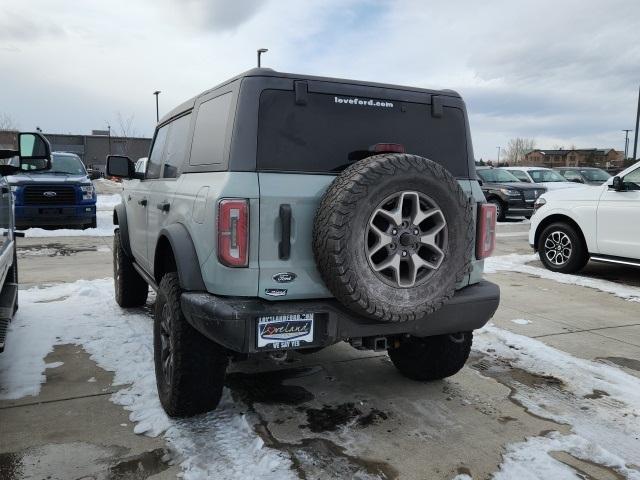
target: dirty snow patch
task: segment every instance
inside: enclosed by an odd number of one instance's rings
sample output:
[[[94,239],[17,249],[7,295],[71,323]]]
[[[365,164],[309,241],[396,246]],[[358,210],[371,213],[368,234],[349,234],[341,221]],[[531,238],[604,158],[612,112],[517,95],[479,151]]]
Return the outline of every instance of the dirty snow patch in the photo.
[[[576,478],[564,476],[554,476],[551,470],[538,472],[526,465],[523,455],[530,459],[537,455],[544,460],[549,468],[562,469],[546,458],[546,452],[553,450],[565,451],[579,458],[587,459],[615,469],[629,478],[640,480],[640,471],[625,470],[622,465],[640,465],[640,380],[616,367],[575,357],[567,353],[551,347],[537,340],[498,328],[489,326],[474,335],[474,349],[490,360],[490,368],[505,369],[517,368],[544,378],[550,376],[561,382],[547,386],[531,386],[518,383],[512,398],[533,414],[571,427],[573,436],[561,436],[539,441],[530,440],[527,445],[511,446],[504,458],[503,470],[512,474],[495,478]],[[529,471],[528,476],[520,476],[518,468]]]
[[[628,286],[605,280],[592,278],[576,275],[553,272],[546,269],[534,266],[528,265],[528,263],[538,260],[537,254],[510,254],[508,255],[492,257],[485,260],[484,267],[484,273],[495,273],[505,271],[509,271],[533,275],[542,278],[566,284],[571,284],[596,289],[604,292],[613,294],[624,299],[635,302],[640,302],[640,288],[636,287]]]
[[[153,357],[152,320],[148,315],[119,309],[113,298],[113,279],[85,280],[41,289],[37,288],[21,291],[21,306],[9,330],[6,349],[0,359],[0,399],[16,399],[30,395],[38,395],[41,384],[46,381],[44,359],[53,349],[55,345],[74,344],[82,345],[96,363],[103,369],[114,372],[114,385],[124,386],[111,396],[112,401],[130,411],[130,420],[135,423],[134,432],[151,436],[163,434],[181,468],[184,479],[232,478],[295,479],[289,457],[283,453],[265,446],[252,427],[252,418],[246,415],[247,406],[233,401],[227,389],[217,411],[187,419],[176,420],[168,418],[160,405],[156,390]]]
[[[550,453],[561,451],[569,454],[576,458],[616,470],[629,479],[636,480],[640,477],[640,472],[630,469],[621,458],[595,445],[576,435],[562,435],[557,432],[551,432],[545,437],[530,437],[527,441],[509,445],[506,449],[500,471],[493,475],[493,480],[550,480],[574,480],[585,477],[577,475],[574,469],[553,458]]]

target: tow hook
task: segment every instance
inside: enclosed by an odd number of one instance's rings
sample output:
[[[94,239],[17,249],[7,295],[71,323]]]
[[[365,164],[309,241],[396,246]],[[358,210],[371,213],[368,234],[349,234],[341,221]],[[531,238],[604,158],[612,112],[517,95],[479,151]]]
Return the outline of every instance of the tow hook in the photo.
[[[279,350],[281,351],[277,351],[269,352],[268,355],[273,361],[280,363],[286,362],[287,358],[288,360],[289,352],[286,350]]]

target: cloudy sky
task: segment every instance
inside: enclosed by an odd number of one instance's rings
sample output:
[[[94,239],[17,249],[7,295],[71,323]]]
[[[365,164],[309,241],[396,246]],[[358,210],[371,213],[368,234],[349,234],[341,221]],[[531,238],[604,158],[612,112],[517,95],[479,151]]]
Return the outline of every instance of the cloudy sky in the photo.
[[[132,117],[138,135],[152,135],[155,121],[154,90],[161,90],[160,105],[161,114],[191,96],[255,65],[255,50],[261,46],[271,49],[263,58],[264,65],[278,70],[436,88],[453,88],[462,94],[468,105],[476,157],[495,158],[498,145],[505,146],[510,137],[534,137],[538,147],[624,147],[623,128],[633,128],[640,77],[640,0],[444,0],[400,0],[387,2],[367,0],[112,0],[108,1],[34,0],[0,0],[0,65],[4,66],[0,84],[0,114],[10,115],[22,130],[40,127],[46,132],[84,133],[118,124],[117,116]]]

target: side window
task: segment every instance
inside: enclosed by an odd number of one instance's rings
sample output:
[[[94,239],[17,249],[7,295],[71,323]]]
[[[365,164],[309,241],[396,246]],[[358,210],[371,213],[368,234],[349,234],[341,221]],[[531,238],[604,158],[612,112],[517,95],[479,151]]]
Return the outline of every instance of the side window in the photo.
[[[579,173],[574,171],[568,170],[563,172],[563,176],[568,180],[581,180],[581,177]]]
[[[632,185],[633,189],[636,190],[640,189],[640,168],[636,168],[636,169],[626,175],[623,179],[625,183],[633,184]]]
[[[176,178],[179,174],[184,161],[187,151],[189,127],[190,126],[191,114],[187,114],[172,121],[169,125],[169,131],[166,138],[165,145],[165,152],[163,158],[163,169],[162,178]]]
[[[161,166],[163,162],[164,150],[169,125],[165,125],[157,131],[148,162],[147,170],[145,176],[146,179],[157,179],[160,175]]]
[[[530,183],[530,181],[526,173],[522,171],[518,170],[507,170],[511,173],[522,182],[525,182]]]
[[[229,92],[202,103],[198,110],[194,131],[190,160],[190,165],[199,165],[224,164],[224,151],[228,119],[231,103],[232,94]]]

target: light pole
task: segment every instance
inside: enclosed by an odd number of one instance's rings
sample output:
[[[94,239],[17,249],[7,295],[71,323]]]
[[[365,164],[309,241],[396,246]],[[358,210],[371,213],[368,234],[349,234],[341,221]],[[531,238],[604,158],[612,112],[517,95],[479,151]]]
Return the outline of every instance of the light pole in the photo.
[[[628,156],[628,145],[629,141],[628,136],[631,129],[624,129],[621,131],[625,132],[625,145],[624,156],[624,160],[627,160]]]
[[[638,103],[636,119],[635,133],[634,142],[633,159],[635,160],[637,157],[638,133],[639,129],[640,117],[640,86],[639,88],[638,99]]]
[[[111,136],[110,134],[111,128],[109,124],[107,125],[108,129],[108,140],[109,154],[110,156],[112,152],[111,149]]]
[[[156,110],[157,124],[159,121],[159,104],[158,97],[161,92],[161,91],[156,90],[153,94],[156,98]]]
[[[497,161],[497,165],[499,168],[500,164],[500,156],[501,146],[498,146],[497,148],[498,152]]]
[[[267,52],[269,50],[265,48],[261,48],[257,50],[257,67],[260,68],[261,68],[261,56],[262,54]]]

